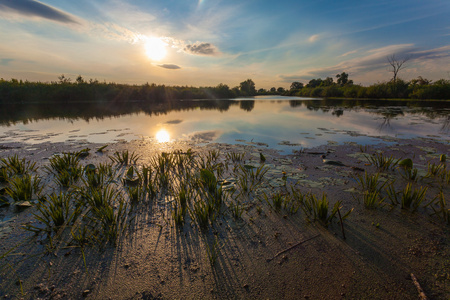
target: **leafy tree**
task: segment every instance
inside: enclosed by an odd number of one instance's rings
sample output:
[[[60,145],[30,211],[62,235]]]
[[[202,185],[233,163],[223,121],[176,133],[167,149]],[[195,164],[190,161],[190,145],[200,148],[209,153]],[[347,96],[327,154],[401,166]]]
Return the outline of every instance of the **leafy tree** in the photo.
[[[320,86],[322,83],[322,79],[320,78],[316,79],[311,79],[307,85],[306,86],[306,87],[313,88]]]
[[[247,96],[252,96],[256,95],[256,91],[255,84],[252,79],[247,79],[247,80],[240,83],[240,91],[242,95]]]
[[[321,82],[320,86],[332,86],[334,84],[333,79],[334,78],[328,77],[326,79]]]
[[[353,83],[353,80],[349,80],[349,75],[347,73],[343,72],[341,74],[337,74],[336,76],[337,80],[337,84],[341,86],[350,85],[354,84]]]
[[[293,82],[290,87],[290,91],[299,90],[303,88],[303,83],[297,82]]]
[[[270,92],[275,93],[276,92],[276,88],[274,87],[273,86],[270,90]]]
[[[279,87],[277,90],[278,93],[281,94],[285,92],[285,89],[283,87]]]

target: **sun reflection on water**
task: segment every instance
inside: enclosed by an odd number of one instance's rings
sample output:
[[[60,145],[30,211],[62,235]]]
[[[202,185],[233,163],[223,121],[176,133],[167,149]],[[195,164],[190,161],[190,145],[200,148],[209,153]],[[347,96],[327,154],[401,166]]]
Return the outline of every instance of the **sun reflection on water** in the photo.
[[[163,143],[170,142],[170,135],[168,131],[164,129],[162,129],[158,131],[155,136],[156,140],[160,143]]]

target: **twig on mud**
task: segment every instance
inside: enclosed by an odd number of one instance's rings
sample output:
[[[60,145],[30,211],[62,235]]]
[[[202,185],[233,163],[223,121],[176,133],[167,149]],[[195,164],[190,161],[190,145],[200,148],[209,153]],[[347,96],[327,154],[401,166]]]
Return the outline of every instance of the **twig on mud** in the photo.
[[[417,289],[419,294],[419,298],[422,300],[426,300],[428,299],[419,283],[417,279],[413,273],[410,274],[411,278],[413,281],[413,282]]]
[[[321,235],[319,234],[316,235],[300,242],[284,250],[277,253],[276,255],[271,258],[267,259],[267,262],[269,262],[271,261],[280,255],[298,246],[299,245],[311,240]]]

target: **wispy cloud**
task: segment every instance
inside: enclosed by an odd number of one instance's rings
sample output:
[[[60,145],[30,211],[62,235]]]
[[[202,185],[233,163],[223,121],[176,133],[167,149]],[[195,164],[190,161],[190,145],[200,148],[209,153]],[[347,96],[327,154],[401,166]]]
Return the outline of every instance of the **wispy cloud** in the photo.
[[[64,23],[68,23],[79,24],[79,22],[72,16],[58,9],[40,2],[32,0],[0,0],[0,11],[22,15],[22,16],[42,18],[58,22]]]
[[[354,54],[358,52],[358,50],[352,50],[354,51],[350,51],[345,53],[340,56],[343,57],[353,54]]]
[[[317,34],[313,35],[308,38],[308,41],[312,43],[316,42],[319,38],[320,36]]]
[[[160,64],[156,66],[158,66],[166,69],[170,69],[174,70],[177,69],[181,69],[181,67],[177,65],[173,64]]]
[[[420,63],[432,60],[446,58],[450,58],[450,46],[446,46],[432,49],[418,51],[418,49],[414,47],[414,44],[398,44],[374,49],[366,50],[362,56],[342,61],[335,65],[318,68],[313,68],[300,71],[296,74],[284,75],[279,76],[283,81],[288,82],[295,80],[309,80],[313,78],[322,78],[336,74],[344,71],[353,75],[368,73],[378,70],[385,69],[387,65],[387,57],[388,57],[394,54],[400,59],[405,58],[409,58],[411,62]]]
[[[186,45],[183,50],[187,53],[195,55],[199,55],[214,56],[219,54],[220,53],[217,48],[217,47],[210,43],[204,43],[196,42],[198,43],[190,44]]]

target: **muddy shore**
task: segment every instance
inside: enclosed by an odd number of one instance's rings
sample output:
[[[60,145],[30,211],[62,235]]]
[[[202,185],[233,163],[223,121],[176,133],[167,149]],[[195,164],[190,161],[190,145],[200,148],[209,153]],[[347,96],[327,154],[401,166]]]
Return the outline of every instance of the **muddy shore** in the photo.
[[[54,189],[53,179],[42,170],[55,153],[71,152],[89,148],[89,155],[81,160],[81,165],[111,163],[110,157],[117,151],[129,150],[140,156],[137,166],[148,164],[154,155],[179,150],[184,153],[190,149],[197,154],[218,150],[222,161],[226,162],[226,153],[243,153],[245,165],[268,167],[258,195],[292,187],[319,197],[325,192],[332,208],[337,201],[342,201],[342,213],[354,209],[343,223],[345,239],[337,216],[326,226],[300,209],[293,214],[284,208],[276,209],[256,195],[242,202],[243,211],[241,217],[233,217],[229,207],[205,230],[200,230],[194,220],[189,219],[181,228],[175,225],[170,214],[171,204],[163,199],[142,202],[133,213],[134,217],[115,246],[109,245],[100,248],[93,246],[85,247],[83,253],[79,247],[72,247],[62,243],[50,249],[47,237],[23,230],[23,225],[37,223],[33,216],[36,211],[35,206],[19,210],[10,198],[11,205],[0,208],[0,297],[11,299],[256,299],[418,299],[419,292],[411,276],[412,272],[429,299],[450,299],[450,225],[428,204],[441,193],[447,201],[446,209],[450,209],[450,185],[427,175],[429,164],[440,164],[441,154],[450,157],[450,141],[429,138],[391,141],[369,146],[362,146],[352,143],[342,145],[330,144],[285,155],[269,148],[250,145],[207,144],[200,146],[187,142],[172,144],[159,144],[146,140],[110,144],[101,152],[94,151],[104,144],[72,143],[46,143],[31,145],[12,143],[0,143],[0,158],[6,158],[15,155],[36,163],[46,189]],[[365,172],[372,174],[379,172],[381,177],[395,179],[395,187],[400,191],[411,181],[399,175],[399,169],[381,171],[365,157],[378,153],[400,159],[410,158],[418,172],[418,180],[411,183],[415,187],[427,187],[426,200],[416,211],[392,205],[386,198],[385,204],[372,209],[365,207],[357,177]],[[322,155],[332,161],[340,161],[343,165],[325,164]],[[211,264],[211,246],[215,248],[216,260]]]

